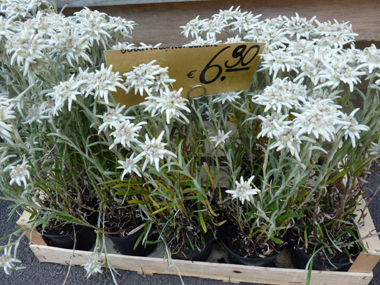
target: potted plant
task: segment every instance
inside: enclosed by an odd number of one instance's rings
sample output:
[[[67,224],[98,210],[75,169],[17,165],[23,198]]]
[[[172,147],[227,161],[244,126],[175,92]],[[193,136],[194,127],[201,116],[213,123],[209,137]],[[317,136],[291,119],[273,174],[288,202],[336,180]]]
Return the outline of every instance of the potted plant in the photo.
[[[183,27],[185,36],[191,35],[195,39],[190,45],[217,43],[221,40],[228,42],[266,42],[266,48],[248,91],[240,92],[228,92],[217,94],[206,103],[216,136],[209,139],[216,141],[216,150],[222,150],[227,162],[230,180],[229,193],[233,194],[232,198],[240,198],[242,203],[229,201],[226,206],[239,225],[248,224],[242,231],[248,233],[246,239],[250,240],[256,235],[270,238],[274,228],[282,223],[281,215],[287,217],[284,228],[294,227],[297,216],[309,232],[316,227],[315,211],[320,212],[323,204],[323,215],[333,215],[328,212],[337,207],[340,214],[334,216],[333,226],[350,224],[347,228],[352,228],[352,212],[364,186],[357,179],[364,179],[373,157],[368,151],[371,143],[376,147],[378,125],[373,115],[377,114],[378,86],[374,84],[377,49],[373,46],[362,52],[353,47],[344,50],[343,45],[353,41],[355,34],[348,23],[314,23],[315,17],[309,20],[297,16],[292,18],[282,17],[261,21],[251,13],[243,12],[239,8],[222,11],[205,20],[196,18]],[[349,99],[353,90],[364,99],[362,117]],[[249,225],[249,220],[263,215],[263,231],[255,231]],[[370,84],[366,95],[355,86],[365,74]],[[331,196],[324,189],[333,189],[337,184],[345,190],[333,197],[336,204],[327,202]],[[326,244],[341,236],[339,230],[335,238],[324,234]],[[348,177],[344,187],[338,178]],[[228,126],[227,120],[235,125],[235,131]],[[257,230],[262,225],[256,220]],[[273,202],[279,197],[281,202]],[[271,206],[263,210],[261,206]],[[342,242],[345,247],[350,243]],[[341,218],[345,222],[336,222]],[[265,230],[271,226],[271,231]],[[315,229],[312,234],[315,239]]]

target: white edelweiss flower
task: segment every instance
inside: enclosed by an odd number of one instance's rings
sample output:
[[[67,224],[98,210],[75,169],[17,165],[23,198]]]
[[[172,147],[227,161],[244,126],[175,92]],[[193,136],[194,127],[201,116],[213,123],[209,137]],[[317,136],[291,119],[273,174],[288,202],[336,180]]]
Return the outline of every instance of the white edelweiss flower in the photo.
[[[229,134],[233,131],[229,131],[228,133],[224,134],[224,131],[222,131],[218,130],[218,134],[219,135],[210,137],[210,141],[212,141],[216,143],[215,146],[216,147],[220,144],[224,144],[226,139],[229,138]]]
[[[292,127],[284,126],[281,132],[276,137],[276,141],[274,142],[270,145],[270,149],[277,148],[276,150],[279,151],[283,149],[286,149],[290,151],[291,155],[295,156],[298,161],[302,161],[301,160],[299,156],[300,148],[302,142],[301,139],[315,142],[315,141],[303,136],[299,137],[299,135],[297,129]]]
[[[129,21],[123,18],[119,17],[108,16],[109,20],[108,26],[107,27],[108,31],[112,36],[112,38],[117,38],[119,35],[119,38],[131,37],[130,34],[131,34],[133,29],[136,24],[134,21]]]
[[[218,14],[214,14],[212,17],[218,21],[222,22],[227,23],[230,21],[242,18],[246,15],[246,12],[242,13],[239,5],[234,11],[234,6],[231,6],[229,10],[219,10],[219,12]]]
[[[181,95],[183,88],[181,88],[177,91],[175,90],[171,91],[167,89],[163,92],[161,97],[155,97],[157,104],[156,109],[160,110],[161,114],[166,113],[166,121],[169,125],[171,118],[182,118],[186,123],[190,123],[188,119],[182,112],[183,111],[190,113],[190,109],[186,105],[187,99],[183,98]]]
[[[109,134],[115,138],[113,144],[108,148],[111,149],[117,144],[121,143],[123,147],[129,146],[127,147],[129,148],[131,147],[131,143],[137,143],[138,145],[139,141],[135,138],[138,136],[138,131],[143,127],[141,126],[148,123],[144,122],[141,122],[136,125],[128,120],[125,121],[120,123],[116,125],[116,129],[113,133]]]
[[[197,17],[191,20],[184,26],[179,26],[184,30],[180,33],[183,34],[184,34],[186,38],[189,36],[189,32],[193,38],[199,38],[199,34],[201,33],[202,21],[200,20],[198,15]]]
[[[356,143],[355,138],[360,139],[360,132],[363,131],[368,131],[369,127],[365,125],[361,124],[360,125],[354,117],[355,113],[361,109],[359,108],[358,108],[353,111],[352,111],[350,115],[347,116],[347,114],[342,113],[342,121],[349,123],[349,124],[342,125],[340,128],[344,133],[345,137],[345,139],[349,139],[347,138],[350,137],[352,144],[353,147],[356,147]]]
[[[159,160],[164,158],[164,154],[165,155],[176,157],[176,155],[170,151],[167,150],[163,147],[165,147],[167,143],[165,143],[161,142],[163,136],[165,132],[163,130],[157,139],[156,138],[150,139],[147,134],[145,135],[146,139],[145,143],[141,143],[140,146],[143,150],[136,158],[137,159],[138,158],[145,157],[145,161],[143,166],[142,169],[143,172],[148,164],[148,163],[152,164],[154,163],[156,167],[156,170],[159,171]]]
[[[46,39],[43,38],[41,34],[33,34],[23,29],[22,31],[18,33],[13,35],[9,38],[5,45],[7,54],[11,55],[11,65],[17,65],[23,72],[24,77],[28,74],[29,66],[37,62],[37,60],[45,57],[43,51],[50,47]]]
[[[68,101],[68,110],[71,111],[72,101],[76,100],[76,96],[81,94],[78,90],[79,86],[86,83],[84,80],[80,81],[75,80],[75,75],[72,75],[70,79],[69,80],[65,82],[61,82],[59,85],[54,87],[54,91],[46,95],[49,96],[53,98],[55,102],[55,107],[53,113],[55,115],[57,115],[59,110],[61,110],[65,103],[65,101]]]
[[[265,21],[268,26],[272,26],[276,28],[282,28],[284,25],[286,21],[284,20],[283,16],[280,15],[280,16],[270,19],[266,19]]]
[[[303,54],[300,55],[300,59],[299,64],[301,73],[293,81],[299,81],[299,84],[303,82],[305,78],[310,79],[314,85],[317,85],[319,81],[325,81],[320,77],[321,71],[325,69],[323,62],[324,57],[326,56],[327,50],[322,50],[315,48],[314,52]]]
[[[133,153],[130,158],[126,158],[126,160],[118,160],[118,164],[119,163],[122,165],[116,168],[120,169],[124,169],[124,170],[121,177],[121,181],[123,181],[124,176],[128,173],[132,173],[132,172],[136,173],[140,178],[141,176],[141,175],[138,168],[137,167],[137,162],[141,160],[142,158],[143,157],[139,157],[133,158],[135,154],[136,153]]]
[[[289,83],[285,77],[283,80],[277,79],[274,80],[272,85],[265,88],[263,93],[252,97],[252,102],[262,105],[266,106],[264,112],[268,111],[271,109],[275,110],[279,115],[284,107],[291,109],[293,108],[298,109],[300,105],[299,101],[305,101],[306,93],[305,87],[298,85]]]
[[[154,84],[155,84],[156,76],[162,73],[166,73],[167,71],[166,69],[154,64],[157,60],[153,60],[147,64],[140,64],[138,67],[134,66],[132,71],[123,74],[126,78],[124,85],[128,87],[128,90],[134,87],[136,95],[139,90],[140,95],[144,97],[144,91],[150,96],[152,95],[151,90]]]
[[[377,143],[371,142],[372,146],[369,148],[368,152],[372,157],[373,155],[373,159],[378,159],[380,156],[380,138]]]
[[[284,41],[289,45],[285,48],[288,53],[289,51],[292,56],[297,57],[304,57],[307,55],[314,53],[314,48],[315,40],[297,39],[296,41],[292,41],[288,40]]]
[[[206,39],[209,40],[216,40],[216,34],[220,34],[224,29],[227,25],[222,22],[221,22],[216,19],[204,19],[206,20],[202,20],[202,25],[199,31],[206,32]]]
[[[352,93],[354,90],[354,85],[361,81],[358,77],[366,74],[366,72],[358,71],[359,69],[358,67],[354,68],[349,65],[345,56],[341,56],[338,58],[332,58],[331,64],[324,60],[321,60],[324,64],[326,68],[320,72],[320,77],[327,81],[316,87],[317,89],[326,86],[331,86],[331,90],[339,87],[341,82],[348,84]]]
[[[28,108],[27,111],[28,114],[26,119],[27,120],[22,123],[29,124],[33,124],[31,123],[36,122],[42,124],[42,122],[41,120],[49,118],[49,116],[44,115],[45,109],[44,111],[44,107],[41,108],[41,106],[34,104]]]
[[[209,109],[209,110],[205,112],[205,113],[207,117],[206,119],[209,121],[218,121],[219,116],[220,118],[220,114],[219,112],[215,112],[215,110],[213,109]]]
[[[92,275],[96,273],[102,273],[101,266],[102,264],[99,259],[89,259],[87,263],[82,265],[86,271],[86,277],[88,278]]]
[[[86,97],[95,90],[94,97],[96,98],[100,97],[100,98],[104,99],[105,103],[109,105],[108,94],[110,92],[115,92],[117,87],[124,89],[124,91],[128,91],[123,84],[118,81],[123,81],[122,77],[119,74],[119,72],[112,72],[112,66],[111,64],[107,70],[104,64],[101,65],[101,70],[97,70],[87,86],[87,90]]]
[[[212,103],[218,102],[222,102],[223,105],[226,101],[229,102],[235,102],[233,101],[238,100],[241,98],[241,94],[245,91],[243,90],[239,90],[241,91],[235,91],[223,92],[215,94],[213,97]]]
[[[11,135],[10,133],[13,129],[13,125],[8,122],[16,119],[16,115],[15,117],[13,109],[15,105],[16,104],[10,104],[11,100],[7,99],[4,103],[5,104],[0,104],[0,137],[4,139],[10,140],[11,139]]]
[[[230,23],[227,23],[230,28],[231,33],[232,32],[236,32],[237,31],[241,34],[247,33],[251,32],[254,28],[259,26],[263,26],[264,23],[258,19],[262,16],[262,14],[254,15],[253,13],[249,12],[250,13],[244,12],[239,16],[235,15],[234,17],[235,21],[232,20]]]
[[[359,69],[363,67],[367,68],[368,70],[368,74],[372,74],[373,70],[377,69],[375,68],[380,68],[380,49],[377,49],[376,45],[372,43],[370,47],[366,47],[362,53],[358,56]]]
[[[298,14],[299,13],[296,13],[296,17],[292,17],[289,20],[286,16],[282,16],[284,17],[286,21],[285,23],[285,27],[287,27],[287,32],[290,36],[291,37],[295,35],[296,35],[297,39],[301,38],[302,37],[309,38],[311,34],[313,34],[315,27],[312,23],[316,17],[317,16],[315,16],[309,20],[305,18],[300,18]]]
[[[59,32],[55,33],[51,38],[49,42],[53,48],[51,52],[52,58],[58,60],[58,58],[61,62],[64,57],[72,68],[74,67],[73,60],[75,64],[79,64],[83,61],[88,62],[92,65],[92,61],[89,55],[89,51],[91,50],[89,42],[87,40],[88,36],[85,35],[81,36],[79,34],[79,27],[74,29],[70,26],[64,26],[59,28]]]
[[[16,270],[23,269],[26,267],[17,267],[13,264],[16,263],[21,263],[21,261],[10,255],[12,255],[11,250],[12,252],[12,247],[8,247],[10,248],[5,248],[4,251],[3,255],[0,256],[0,266],[3,267],[4,270],[7,275],[9,275],[11,270]]]
[[[25,187],[28,183],[27,184],[26,178],[30,179],[30,174],[28,170],[30,167],[28,164],[24,156],[22,163],[15,166],[11,166],[10,168],[11,172],[10,170],[11,182],[10,180],[9,184],[13,184],[15,182],[20,186],[22,186],[22,182],[23,183]]]
[[[143,110],[150,113],[152,117],[156,115],[156,113],[166,114],[166,121],[168,125],[173,117],[178,119],[182,118],[186,123],[190,123],[188,119],[182,112],[183,111],[190,112],[190,109],[186,105],[187,99],[183,98],[181,95],[183,88],[181,88],[177,91],[175,90],[171,91],[166,87],[165,90],[161,89],[157,92],[153,91],[151,96],[144,98],[149,101],[140,103],[140,105],[147,107]]]
[[[354,39],[358,34],[354,33],[352,30],[352,25],[347,25],[350,23],[348,22],[344,22],[340,23],[336,20],[334,18],[334,23],[331,23],[331,21],[321,23],[317,20],[314,21],[319,25],[317,26],[315,33],[321,35],[325,37],[339,37],[343,40],[341,41],[347,43],[353,41]]]
[[[108,106],[107,107],[107,112],[102,115],[95,115],[103,120],[103,122],[99,127],[98,135],[100,132],[105,131],[109,128],[112,129],[112,128],[116,128],[123,122],[127,120],[134,120],[135,118],[131,116],[123,116],[122,112],[125,107],[124,105],[120,107],[119,108],[119,103],[118,103],[115,109]]]
[[[270,138],[273,138],[273,136],[278,136],[281,130],[282,130],[282,126],[287,125],[292,123],[289,121],[284,121],[288,116],[289,115],[285,115],[281,116],[277,114],[273,114],[275,115],[268,115],[265,117],[258,115],[258,118],[262,121],[261,126],[261,131],[258,133],[257,138],[263,137],[266,136]]]
[[[236,185],[236,189],[234,190],[226,190],[226,193],[232,194],[232,199],[239,198],[242,204],[245,200],[249,202],[249,196],[255,195],[259,192],[262,192],[258,189],[256,189],[251,187],[251,183],[254,178],[254,176],[250,177],[248,181],[244,181],[243,175],[240,180],[240,183],[236,181],[235,180]]]
[[[168,67],[164,67],[166,68],[160,68],[159,71],[160,72],[155,75],[154,76],[153,83],[151,87],[151,90],[155,92],[159,92],[159,90],[164,89],[162,88],[167,89],[169,85],[170,85],[176,81],[175,79],[171,79],[168,74]]]
[[[290,52],[289,52],[284,49],[275,49],[275,50],[268,52],[270,53],[262,54],[261,56],[263,61],[262,62],[262,68],[258,71],[262,70],[266,70],[269,69],[269,73],[271,76],[273,72],[273,78],[276,78],[277,75],[280,70],[289,72],[293,70],[297,73],[299,72],[298,67],[299,67],[298,60],[294,57],[292,56]]]
[[[105,48],[107,46],[108,40],[111,36],[108,32],[109,23],[106,18],[107,14],[97,11],[92,11],[86,7],[78,12],[73,13],[76,15],[72,18],[75,20],[78,27],[80,36],[87,37],[91,45],[91,47],[95,41],[99,46],[100,42]]]

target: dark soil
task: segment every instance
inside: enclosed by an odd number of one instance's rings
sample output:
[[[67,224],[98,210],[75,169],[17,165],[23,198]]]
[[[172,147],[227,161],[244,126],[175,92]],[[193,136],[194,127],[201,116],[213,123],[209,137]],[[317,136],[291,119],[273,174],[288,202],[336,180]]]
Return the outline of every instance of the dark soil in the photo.
[[[136,212],[127,211],[124,207],[118,207],[115,205],[110,205],[110,211],[106,213],[104,225],[104,229],[110,234],[120,237],[124,237],[128,236],[129,232],[130,232],[139,226],[145,223],[141,218],[136,218]]]
[[[231,249],[235,253],[245,258],[259,258],[263,256],[268,257],[275,255],[282,251],[287,244],[287,241],[282,244],[277,244],[270,240],[266,241],[263,238],[256,243],[251,239],[246,234],[241,232],[238,226],[231,222],[227,222],[227,223],[223,225],[221,231],[219,235],[222,235],[223,241],[227,247]]]
[[[333,254],[327,249],[319,251],[315,256],[317,258],[323,263],[329,263],[328,259],[333,263],[347,263],[351,260],[355,260],[361,251],[361,247],[358,244],[354,243],[352,247],[348,248],[347,249],[350,255],[347,255],[346,251],[343,248],[342,251],[337,250],[334,246],[329,247],[332,250]],[[298,245],[294,242],[298,239],[294,237],[290,239],[294,241],[293,248],[301,250],[311,256],[313,255],[314,245],[312,245],[305,249],[304,243],[302,239],[300,239]],[[317,247],[316,251],[321,247]]]
[[[43,204],[45,207],[53,209],[72,216],[79,219],[83,218],[91,223],[92,225],[96,224],[97,211],[95,209],[98,202],[90,198],[90,193],[92,189],[89,189],[83,181],[81,188],[81,193],[78,193],[73,187],[69,185],[66,194],[49,193],[49,197],[45,195],[41,200],[39,196],[35,197],[39,203]],[[54,218],[50,219],[43,231],[45,233],[51,235],[64,235],[71,234],[75,231],[78,231],[82,226]],[[42,230],[42,225],[36,228],[40,233]],[[44,213],[41,213],[37,218],[43,217]]]
[[[200,252],[204,250],[207,242],[214,238],[214,233],[210,230],[209,230],[200,237],[197,234],[198,238],[196,242],[192,242],[194,249],[199,251]],[[191,243],[186,243],[184,246],[182,243],[178,243],[176,242],[177,240],[176,239],[172,239],[169,245],[170,249],[171,249],[172,253],[177,253],[184,250],[189,249],[193,249],[190,244]],[[166,239],[169,240],[169,238]]]

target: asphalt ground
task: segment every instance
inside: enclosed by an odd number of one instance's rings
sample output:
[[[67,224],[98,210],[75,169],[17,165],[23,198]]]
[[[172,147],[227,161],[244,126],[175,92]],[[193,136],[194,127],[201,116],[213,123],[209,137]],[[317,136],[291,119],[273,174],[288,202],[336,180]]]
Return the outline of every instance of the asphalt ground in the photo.
[[[40,263],[29,248],[28,241],[25,237],[21,243],[18,250],[18,259],[22,260],[22,265],[27,269],[13,271],[9,277],[0,267],[0,285],[24,285],[47,284],[51,285],[62,284],[84,285],[103,284],[113,284],[112,275],[103,268],[103,273],[94,275],[87,279],[85,276],[85,270],[79,266],[72,266],[68,275],[69,266],[50,263]],[[151,285],[149,284],[159,285],[182,284],[179,276],[156,274],[152,276],[144,275],[140,275],[135,272],[122,270],[118,270],[120,277],[116,277],[119,284],[126,284],[131,285],[138,284]],[[14,231],[18,215],[16,214],[7,221],[9,211],[8,206],[12,204],[7,201],[0,200],[0,236],[2,237]],[[380,190],[368,206],[376,228],[380,230]],[[230,284],[220,281],[191,277],[183,277],[184,284],[189,285],[223,285]],[[370,177],[367,187],[367,191],[375,191],[380,182],[380,169],[376,169]],[[380,285],[380,262],[374,269],[373,274],[374,276],[369,285]],[[0,241],[0,245],[6,243],[6,241]],[[251,283],[240,283],[243,284],[253,284]]]

